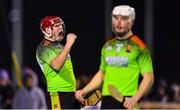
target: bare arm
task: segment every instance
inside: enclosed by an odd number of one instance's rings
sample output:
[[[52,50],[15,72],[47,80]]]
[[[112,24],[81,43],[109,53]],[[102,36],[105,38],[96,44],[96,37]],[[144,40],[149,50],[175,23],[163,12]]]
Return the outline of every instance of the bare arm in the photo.
[[[85,96],[88,92],[90,92],[96,89],[101,86],[102,83],[104,78],[104,72],[103,72],[100,70],[99,70],[89,83],[85,86],[82,90]]]
[[[54,70],[59,71],[64,64],[64,62],[65,62],[68,55],[70,51],[72,46],[74,43],[77,36],[73,34],[68,34],[67,36],[66,43],[63,50],[62,51],[62,52],[53,59],[51,60],[50,65]]]
[[[145,73],[144,75],[143,73],[143,78],[141,82],[138,90],[134,97],[135,97],[137,101],[141,99],[140,98],[148,93],[154,82],[154,74],[152,73]]]
[[[104,77],[104,72],[100,70],[99,70],[89,83],[81,90],[77,90],[75,94],[76,99],[80,101],[82,103],[84,103],[84,96],[88,93],[96,89],[102,84]]]
[[[124,101],[124,106],[129,109],[133,108],[133,107],[141,98],[143,96],[148,93],[154,82],[154,77],[153,73],[144,73],[143,76],[143,78],[140,84],[139,88],[137,92],[134,96],[130,98],[126,98],[125,103]]]

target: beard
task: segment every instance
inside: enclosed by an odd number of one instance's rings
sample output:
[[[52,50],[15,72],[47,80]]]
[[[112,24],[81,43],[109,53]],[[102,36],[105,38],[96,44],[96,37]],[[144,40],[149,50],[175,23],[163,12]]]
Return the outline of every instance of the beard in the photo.
[[[117,36],[120,37],[124,36],[127,32],[123,31],[124,32],[118,32],[116,31],[114,25],[112,28],[113,33]]]
[[[123,37],[127,32],[116,32],[116,35],[119,37]]]
[[[63,40],[64,38],[65,37],[60,34],[59,34],[54,36],[55,40],[55,41],[59,42]]]

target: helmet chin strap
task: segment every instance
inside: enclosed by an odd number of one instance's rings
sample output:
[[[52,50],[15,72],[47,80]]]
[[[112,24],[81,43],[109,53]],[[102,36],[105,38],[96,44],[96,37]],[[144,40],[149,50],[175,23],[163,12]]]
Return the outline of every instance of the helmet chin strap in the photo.
[[[52,39],[52,36],[51,38],[46,36],[46,34],[44,38],[50,41],[54,42],[56,41]]]

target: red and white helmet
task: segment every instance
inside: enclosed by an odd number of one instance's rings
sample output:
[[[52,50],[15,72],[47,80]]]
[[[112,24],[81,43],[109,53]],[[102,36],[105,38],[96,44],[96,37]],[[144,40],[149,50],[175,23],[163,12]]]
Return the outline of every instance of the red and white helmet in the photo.
[[[60,17],[56,16],[47,16],[43,18],[40,23],[40,27],[42,31],[47,37],[51,37],[52,35],[51,31],[52,31],[54,25],[58,23],[60,23],[61,24],[63,28],[63,32],[59,33],[63,36],[65,35],[65,26],[64,22]],[[47,28],[48,28],[50,32],[51,33],[48,33],[44,30]]]

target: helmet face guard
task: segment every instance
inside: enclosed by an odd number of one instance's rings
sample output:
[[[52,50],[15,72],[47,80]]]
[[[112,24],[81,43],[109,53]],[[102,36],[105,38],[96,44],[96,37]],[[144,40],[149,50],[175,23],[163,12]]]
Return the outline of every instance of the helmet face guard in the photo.
[[[43,18],[40,23],[40,27],[41,31],[45,34],[46,37],[51,38],[52,36],[52,30],[54,25],[58,23],[60,23],[62,25],[63,29],[62,33],[61,31],[60,34],[63,38],[65,35],[65,26],[64,22],[60,17],[56,16],[47,16]],[[49,32],[47,34],[46,30],[47,28]]]

